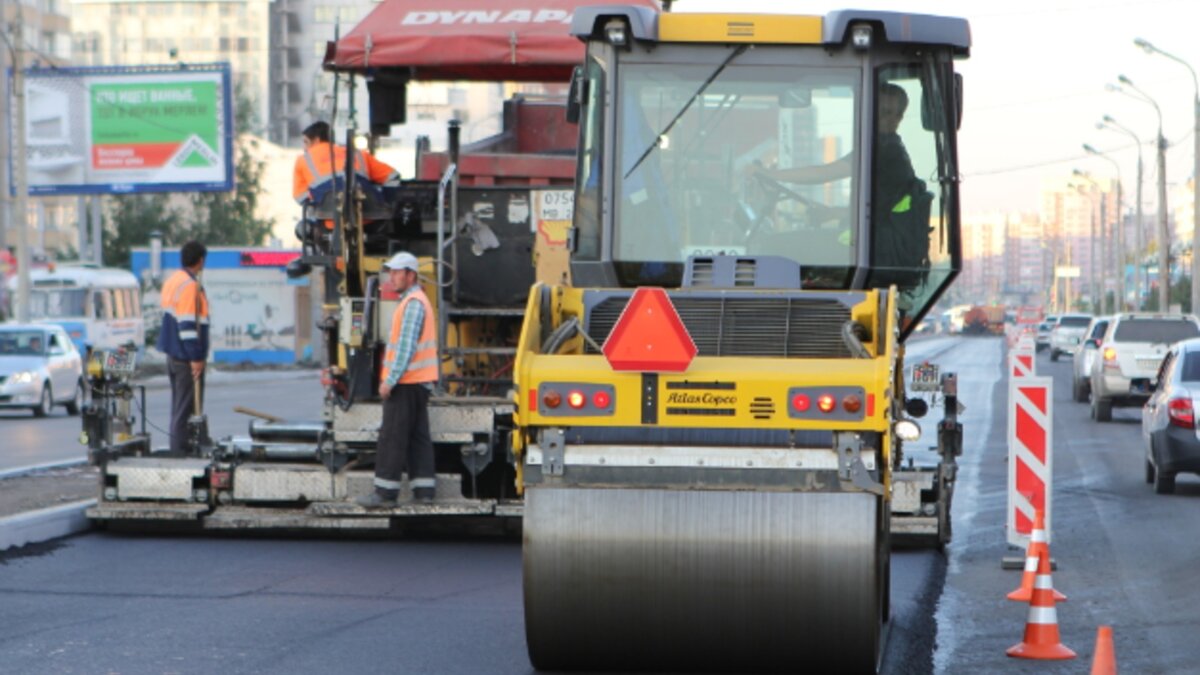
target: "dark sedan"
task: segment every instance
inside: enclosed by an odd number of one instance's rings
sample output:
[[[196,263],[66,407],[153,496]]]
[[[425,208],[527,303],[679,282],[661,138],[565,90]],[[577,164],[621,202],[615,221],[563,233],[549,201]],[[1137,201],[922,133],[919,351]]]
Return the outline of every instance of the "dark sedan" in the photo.
[[[1147,482],[1153,484],[1156,493],[1167,494],[1174,492],[1176,475],[1181,472],[1200,473],[1200,432],[1197,427],[1197,405],[1200,401],[1200,337],[1177,342],[1171,346],[1159,367],[1153,393],[1143,409],[1142,420],[1142,435],[1145,448],[1145,477]]]

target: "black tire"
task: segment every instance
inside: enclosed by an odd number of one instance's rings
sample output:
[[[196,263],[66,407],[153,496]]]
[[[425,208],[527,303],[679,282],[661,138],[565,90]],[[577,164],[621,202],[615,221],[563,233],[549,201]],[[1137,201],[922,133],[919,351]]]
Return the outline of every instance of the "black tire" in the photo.
[[[1086,397],[1083,391],[1083,386],[1081,381],[1077,380],[1073,380],[1072,389],[1072,399],[1076,402],[1086,402]]]
[[[53,411],[53,395],[50,383],[46,382],[43,386],[40,400],[38,405],[33,408],[32,411],[34,416],[40,418],[48,416]]]
[[[78,382],[75,390],[74,397],[64,405],[68,415],[75,416],[79,414],[85,402],[84,386],[82,382]]]
[[[1145,482],[1148,484],[1154,484],[1156,471],[1154,466],[1147,457],[1145,460]]]
[[[1173,494],[1175,490],[1175,475],[1160,470],[1156,470],[1153,485],[1155,493],[1160,495]]]
[[[1059,355],[1059,351],[1053,348],[1050,353],[1050,362],[1057,362]]]
[[[1098,422],[1110,422],[1112,419],[1112,404],[1111,400],[1104,400],[1093,394],[1091,406],[1092,419]]]

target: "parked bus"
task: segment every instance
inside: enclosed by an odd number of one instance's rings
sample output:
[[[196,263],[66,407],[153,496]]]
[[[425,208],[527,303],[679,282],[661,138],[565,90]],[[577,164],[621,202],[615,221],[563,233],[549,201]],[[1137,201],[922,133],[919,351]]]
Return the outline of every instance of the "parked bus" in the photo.
[[[141,350],[145,339],[145,324],[142,314],[140,286],[135,276],[127,270],[72,263],[30,270],[30,321],[57,324],[65,329],[81,353],[86,354],[89,348],[112,348],[132,342]],[[8,280],[9,302],[16,302],[17,277]]]

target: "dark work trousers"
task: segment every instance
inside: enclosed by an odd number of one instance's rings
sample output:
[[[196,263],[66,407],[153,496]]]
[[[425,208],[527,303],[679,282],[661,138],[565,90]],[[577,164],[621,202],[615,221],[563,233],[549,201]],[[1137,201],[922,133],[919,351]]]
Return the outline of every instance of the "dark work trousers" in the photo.
[[[173,453],[185,451],[187,436],[187,421],[194,414],[195,382],[192,375],[191,362],[168,358],[168,372],[172,395],[170,430],[170,449]],[[201,390],[201,405],[203,403],[205,369],[200,378]]]
[[[390,498],[395,498],[401,487],[402,474],[408,473],[411,488],[435,488],[434,452],[430,432],[427,406],[430,392],[423,384],[397,384],[383,403],[381,427],[378,438],[374,484],[377,490]]]

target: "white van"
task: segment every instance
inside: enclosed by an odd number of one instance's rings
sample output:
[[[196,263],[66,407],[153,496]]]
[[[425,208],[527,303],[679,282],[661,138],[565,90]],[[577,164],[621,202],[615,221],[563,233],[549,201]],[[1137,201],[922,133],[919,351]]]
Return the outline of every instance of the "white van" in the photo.
[[[145,340],[145,324],[142,314],[140,285],[132,273],[124,269],[100,267],[93,264],[68,263],[54,265],[48,268],[30,270],[30,321],[36,323],[50,323],[63,326],[80,353],[85,354],[89,348],[111,349],[132,342],[141,350]],[[18,279],[15,274],[8,282],[10,303],[15,303]]]

